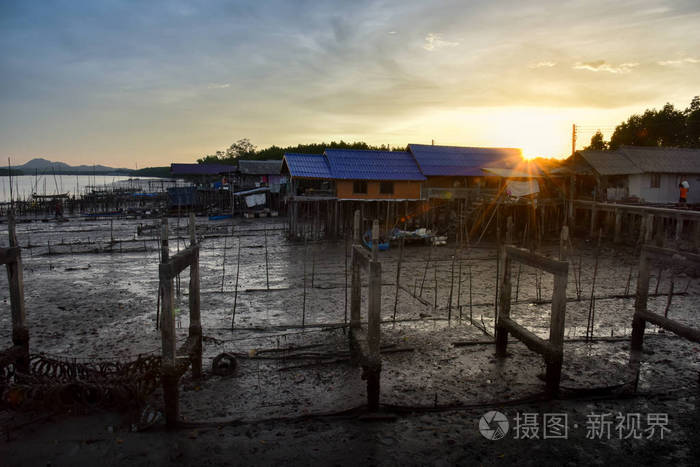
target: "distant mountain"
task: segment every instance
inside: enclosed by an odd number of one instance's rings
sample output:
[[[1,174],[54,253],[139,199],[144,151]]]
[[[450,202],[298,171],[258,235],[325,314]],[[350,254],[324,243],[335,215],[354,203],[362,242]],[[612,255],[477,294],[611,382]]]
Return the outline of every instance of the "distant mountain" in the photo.
[[[26,174],[31,174],[37,171],[44,173],[50,173],[54,172],[63,174],[88,173],[130,173],[134,170],[122,168],[116,168],[100,165],[84,165],[74,166],[61,162],[55,162],[40,158],[35,158],[22,165],[11,167],[20,170]]]

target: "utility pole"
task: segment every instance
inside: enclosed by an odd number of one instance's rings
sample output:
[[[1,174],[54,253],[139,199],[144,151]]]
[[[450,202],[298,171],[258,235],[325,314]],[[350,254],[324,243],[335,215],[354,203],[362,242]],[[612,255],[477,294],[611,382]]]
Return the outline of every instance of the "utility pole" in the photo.
[[[572,151],[571,155],[573,156],[575,155],[576,141],[576,126],[575,122],[572,126]]]

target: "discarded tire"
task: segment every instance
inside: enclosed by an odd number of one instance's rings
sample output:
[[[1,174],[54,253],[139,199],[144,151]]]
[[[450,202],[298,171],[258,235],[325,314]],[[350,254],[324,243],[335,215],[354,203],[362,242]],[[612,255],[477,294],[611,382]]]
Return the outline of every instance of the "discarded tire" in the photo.
[[[232,375],[236,371],[237,367],[237,362],[235,357],[233,354],[226,352],[220,354],[213,359],[212,366],[212,373],[219,376],[225,376]]]

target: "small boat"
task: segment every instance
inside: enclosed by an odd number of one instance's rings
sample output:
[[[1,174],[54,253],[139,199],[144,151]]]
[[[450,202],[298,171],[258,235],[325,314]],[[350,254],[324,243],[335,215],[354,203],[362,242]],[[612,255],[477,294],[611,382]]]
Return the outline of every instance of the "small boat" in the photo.
[[[229,214],[224,214],[226,215],[213,215],[208,217],[209,220],[211,221],[220,220],[231,219],[233,215]]]
[[[372,250],[371,230],[368,230],[363,236],[362,241],[363,239],[363,244],[370,250]],[[390,244],[387,240],[386,242],[382,242],[378,243],[378,250],[381,251],[385,251],[389,250],[390,246]]]

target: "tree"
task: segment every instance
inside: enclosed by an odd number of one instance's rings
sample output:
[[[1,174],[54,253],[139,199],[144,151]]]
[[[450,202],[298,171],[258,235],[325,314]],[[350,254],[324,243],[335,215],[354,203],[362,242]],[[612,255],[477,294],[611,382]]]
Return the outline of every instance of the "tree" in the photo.
[[[196,161],[201,164],[212,163],[219,163],[235,165],[238,158],[250,158],[256,155],[256,146],[251,143],[248,138],[243,138],[230,145],[230,147],[223,151],[218,151],[213,155],[206,155]]]
[[[248,138],[243,138],[232,144],[226,151],[226,158],[230,158],[234,159],[249,156],[254,156],[256,151],[257,147],[250,142]]]
[[[616,127],[609,144],[610,149],[616,149],[622,145],[683,147],[688,145],[687,118],[686,113],[675,109],[672,104],[668,103],[660,110],[648,109],[641,115],[637,114],[633,115]]]
[[[319,154],[323,154],[326,148],[339,149],[380,150],[392,150],[404,151],[404,148],[392,148],[388,145],[372,146],[364,142],[354,142],[350,143],[342,141],[337,142],[333,141],[327,144],[323,142],[319,143],[301,144],[282,148],[275,145],[259,150],[246,138],[237,141],[224,151],[218,151],[212,155],[206,155],[196,161],[201,164],[210,163],[236,164],[238,159],[267,160],[282,159],[285,153]]]
[[[687,146],[693,148],[700,148],[700,96],[695,96],[691,102],[690,106],[684,111],[686,123]]]
[[[591,138],[590,145],[584,148],[584,150],[593,150],[602,151],[608,149],[608,143],[604,141],[603,133],[598,129],[595,134]]]

